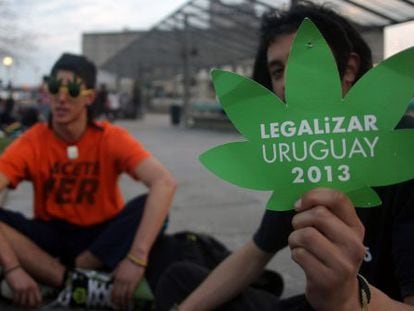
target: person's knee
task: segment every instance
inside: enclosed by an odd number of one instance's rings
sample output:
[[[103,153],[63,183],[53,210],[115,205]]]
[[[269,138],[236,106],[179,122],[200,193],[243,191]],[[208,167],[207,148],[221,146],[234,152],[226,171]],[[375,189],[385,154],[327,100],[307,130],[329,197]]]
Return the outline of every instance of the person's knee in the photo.
[[[87,250],[79,254],[75,259],[75,266],[79,268],[88,269],[98,269],[103,267],[103,262],[89,251]]]
[[[5,223],[0,220],[0,232],[2,232],[4,234],[3,232],[5,232],[3,231],[8,229],[4,227],[8,226],[5,224]]]
[[[5,237],[8,238],[9,238],[14,235],[18,233],[18,231],[14,228],[8,224],[0,220],[0,230]]]

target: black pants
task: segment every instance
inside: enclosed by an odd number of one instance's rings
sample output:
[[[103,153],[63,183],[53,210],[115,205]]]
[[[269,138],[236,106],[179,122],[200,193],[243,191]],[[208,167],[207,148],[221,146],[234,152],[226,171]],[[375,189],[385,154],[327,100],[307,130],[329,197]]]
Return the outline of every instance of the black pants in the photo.
[[[206,278],[210,271],[205,268],[189,262],[180,262],[172,265],[167,269],[159,281],[157,287],[155,294],[157,310],[164,311],[168,311],[175,304],[179,304]],[[269,310],[278,311],[303,311],[312,309],[306,301],[304,295],[296,296],[285,300],[281,300],[276,296],[266,291],[252,288],[249,288],[233,299],[215,310],[238,311],[265,311]]]
[[[35,219],[29,219],[20,213],[0,208],[0,221],[7,224],[26,236],[42,249],[52,256],[60,259],[62,263],[69,266],[73,266],[76,257],[83,251],[88,250],[92,252],[104,265],[104,269],[112,271],[121,260],[125,257],[129,250],[142,217],[147,195],[142,195],[129,201],[121,212],[112,219],[96,225],[84,227],[71,224],[62,220],[56,220],[46,221]]]

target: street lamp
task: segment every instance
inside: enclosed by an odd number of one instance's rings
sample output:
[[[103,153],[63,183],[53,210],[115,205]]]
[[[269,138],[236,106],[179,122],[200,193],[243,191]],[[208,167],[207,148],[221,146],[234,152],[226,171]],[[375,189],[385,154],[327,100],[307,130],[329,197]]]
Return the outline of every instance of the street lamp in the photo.
[[[3,65],[7,67],[8,67],[12,66],[13,62],[13,58],[10,56],[5,56],[3,59]]]
[[[10,56],[6,56],[4,57],[3,58],[3,64],[7,69],[7,74],[9,82],[9,87],[11,90],[11,75],[10,71],[14,61],[12,57]]]

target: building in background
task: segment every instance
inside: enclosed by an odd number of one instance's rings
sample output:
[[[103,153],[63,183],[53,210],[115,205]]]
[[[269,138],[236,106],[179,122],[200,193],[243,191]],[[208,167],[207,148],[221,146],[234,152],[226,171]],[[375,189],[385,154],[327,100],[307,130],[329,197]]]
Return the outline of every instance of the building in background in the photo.
[[[188,2],[145,33],[122,46],[118,45],[118,52],[109,54],[104,62],[102,57],[97,63],[101,68],[118,76],[117,82],[127,78],[132,79],[140,99],[139,102],[149,109],[167,111],[169,105],[181,105],[186,125],[191,124],[191,119],[196,111],[210,106],[211,110],[218,110],[216,101],[208,73],[211,68],[222,68],[250,76],[258,41],[257,35],[261,16],[266,10],[286,7],[296,1],[284,0],[242,0],[236,1],[214,0],[193,0]],[[414,19],[414,3],[405,0],[373,1],[358,1],[336,0],[333,6],[342,14],[350,18],[358,27],[372,49],[374,62],[380,62],[384,57],[384,40],[383,31],[385,26],[393,25]],[[84,49],[85,53],[94,60],[93,53]],[[105,41],[107,45],[115,44],[115,39]],[[97,49],[97,45],[91,44],[89,49]],[[88,34],[98,38],[102,34]],[[114,51],[111,46],[108,51]],[[117,35],[113,33],[113,38]]]
[[[119,87],[118,84],[122,84],[121,77],[119,77],[115,74],[102,69],[102,65],[124,48],[141,37],[146,31],[133,31],[125,30],[120,32],[88,33],[82,34],[82,54],[94,61],[98,68],[98,84],[105,83],[109,89],[115,90]]]

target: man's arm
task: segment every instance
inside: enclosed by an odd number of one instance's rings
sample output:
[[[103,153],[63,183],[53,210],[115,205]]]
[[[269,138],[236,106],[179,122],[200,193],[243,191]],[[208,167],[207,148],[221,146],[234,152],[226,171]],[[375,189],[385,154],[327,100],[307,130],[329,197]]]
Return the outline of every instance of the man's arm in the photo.
[[[404,301],[406,303],[410,305],[414,306],[414,296],[409,296],[405,298]]]
[[[311,305],[318,311],[331,310],[343,311],[348,310],[360,310],[359,291],[357,275],[365,253],[363,242],[364,228],[357,215],[351,201],[342,193],[334,190],[318,188],[307,193],[294,205],[298,214],[293,218],[292,223],[294,230],[289,238],[289,245],[292,253],[292,257],[304,270],[306,277],[306,296]],[[376,311],[409,310],[414,310],[413,304],[413,297],[408,297],[404,303],[393,300],[376,288],[370,285],[371,293],[371,301],[368,308]]]
[[[213,270],[207,278],[179,307],[179,311],[190,311],[195,310],[199,311],[206,310],[212,310],[235,297],[252,283],[262,272],[268,262],[272,258],[273,254],[266,253],[259,249],[252,240],[244,246],[229,256],[218,266]]]
[[[149,189],[148,197],[146,201],[142,218],[136,233],[129,253],[143,263],[147,262],[148,256],[151,248],[165,220],[172,203],[173,198],[176,188],[176,182],[168,170],[154,157],[150,157],[139,164],[135,171],[136,174]],[[126,307],[131,299],[134,291],[139,282],[143,276],[145,267],[137,265],[128,260],[123,260],[118,266],[114,275],[114,289],[112,295],[114,303],[121,307]]]
[[[403,303],[392,299],[382,292],[376,288],[370,285],[371,296],[371,302],[369,305],[369,310],[388,311],[414,311],[414,296],[410,296],[405,299]]]
[[[27,308],[34,308],[39,306],[42,300],[39,288],[37,284],[21,267],[16,255],[9,243],[4,236],[0,224],[0,263],[3,270],[2,272],[5,279],[12,291],[12,300],[16,305]]]
[[[130,251],[133,255],[146,261],[150,250],[166,218],[172,203],[173,198],[176,188],[176,182],[168,170],[156,159],[152,157],[143,161],[136,169],[136,173],[147,187],[150,188],[144,209],[143,217],[136,234]]]
[[[9,184],[9,180],[1,171],[0,173],[0,191],[4,190]]]
[[[18,261],[16,255],[13,250],[4,236],[2,231],[0,227],[0,263],[3,268],[3,270],[6,270],[12,266],[18,264]],[[1,172],[0,173],[0,191],[4,190],[9,184],[9,181],[7,177]]]
[[[3,276],[12,290],[13,298],[13,302],[18,305],[23,307],[32,308],[39,306],[41,302],[41,295],[37,284],[22,268],[14,251],[4,235],[2,230],[2,226],[0,221],[0,265],[3,270]],[[0,172],[0,191],[6,188],[9,183],[8,179],[4,174]]]

